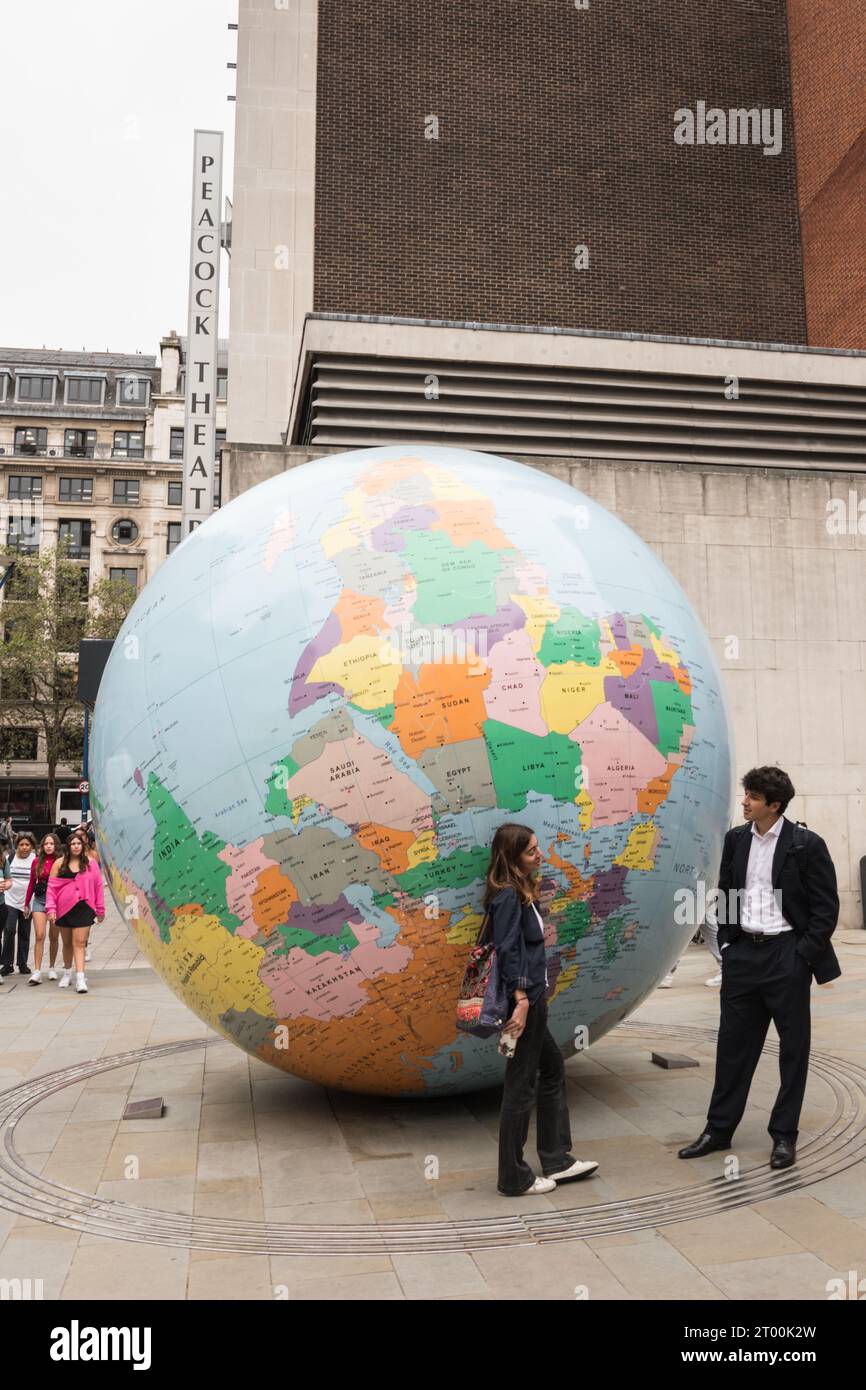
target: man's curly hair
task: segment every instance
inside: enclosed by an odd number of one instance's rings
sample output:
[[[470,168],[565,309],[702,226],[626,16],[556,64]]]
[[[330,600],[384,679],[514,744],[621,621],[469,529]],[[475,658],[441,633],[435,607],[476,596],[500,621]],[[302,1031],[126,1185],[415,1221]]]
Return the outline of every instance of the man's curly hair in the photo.
[[[779,802],[780,814],[784,813],[788,805],[795,795],[795,789],[789,775],[778,767],[769,765],[751,769],[742,779],[742,785],[745,791],[764,797],[768,805]]]

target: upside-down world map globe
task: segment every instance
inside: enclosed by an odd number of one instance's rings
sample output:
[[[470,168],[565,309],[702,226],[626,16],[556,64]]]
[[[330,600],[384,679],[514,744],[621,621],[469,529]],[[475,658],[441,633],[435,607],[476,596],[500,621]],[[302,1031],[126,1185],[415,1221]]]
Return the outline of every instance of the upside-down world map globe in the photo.
[[[506,1065],[493,1042],[458,1033],[454,1007],[467,958],[478,932],[490,843],[497,825],[513,819],[533,827],[541,848],[551,1031],[565,1054],[603,1035],[641,1003],[675,961],[695,928],[676,917],[674,893],[714,875],[729,814],[731,778],[726,708],[710,643],[677,581],[631,529],[591,499],[544,472],[494,456],[414,444],[333,455],[283,473],[239,496],[184,541],[140,594],[113,647],[95,710],[91,777],[95,824],[113,895],[146,957],[182,1000],[223,1037],[278,1068],[325,1085],[372,1094],[434,1096],[499,1083]]]

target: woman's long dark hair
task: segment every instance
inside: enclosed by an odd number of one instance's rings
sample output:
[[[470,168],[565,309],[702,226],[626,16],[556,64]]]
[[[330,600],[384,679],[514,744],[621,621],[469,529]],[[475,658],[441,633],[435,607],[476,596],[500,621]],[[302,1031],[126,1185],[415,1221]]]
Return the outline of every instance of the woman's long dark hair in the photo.
[[[73,840],[78,839],[82,844],[82,851],[78,857],[81,870],[87,869],[89,862],[87,850],[88,845],[87,836],[77,831],[73,831],[69,836],[60,856],[52,867],[62,871],[69,867],[70,853],[70,845]]]
[[[61,843],[57,835],[52,832],[48,832],[43,837],[39,846],[36,864],[36,876],[37,880],[41,876],[47,856],[45,846],[47,840],[52,840],[55,846],[54,859],[59,858],[62,848]]]
[[[528,905],[534,900],[537,894],[535,874],[527,874],[520,865],[520,857],[526,850],[535,833],[530,827],[517,823],[505,823],[496,830],[492,843],[490,863],[487,872],[483,905],[486,911],[492,900],[503,888],[514,887],[523,902]]]

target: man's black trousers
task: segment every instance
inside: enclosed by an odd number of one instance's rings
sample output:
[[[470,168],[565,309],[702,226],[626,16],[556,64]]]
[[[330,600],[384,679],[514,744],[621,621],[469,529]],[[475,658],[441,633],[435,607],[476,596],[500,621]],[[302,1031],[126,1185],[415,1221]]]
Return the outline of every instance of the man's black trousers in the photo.
[[[768,1127],[772,1139],[796,1139],[808,1072],[810,1041],[810,993],[812,974],[809,964],[796,950],[797,936],[791,931],[756,939],[744,933],[722,951],[721,1015],[717,1049],[715,1084],[707,1119],[707,1128],[722,1139],[731,1139],[742,1117],[771,1019],[779,1035],[780,1086]]]

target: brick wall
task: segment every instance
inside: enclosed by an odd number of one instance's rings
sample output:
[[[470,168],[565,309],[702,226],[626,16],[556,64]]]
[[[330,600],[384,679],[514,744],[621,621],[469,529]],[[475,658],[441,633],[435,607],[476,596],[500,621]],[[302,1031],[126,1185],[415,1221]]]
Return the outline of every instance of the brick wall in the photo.
[[[788,0],[792,77],[809,341],[810,345],[859,348],[866,346],[866,65],[866,6],[859,0]]]
[[[593,0],[585,12],[564,0],[319,0],[315,310],[522,323],[765,341],[806,341],[784,0],[666,0]],[[678,146],[673,140],[674,112],[701,99],[710,106],[783,108],[784,144],[777,158],[754,146]],[[590,269],[574,269],[574,248],[588,245]],[[425,140],[425,117],[440,118],[440,140]]]

